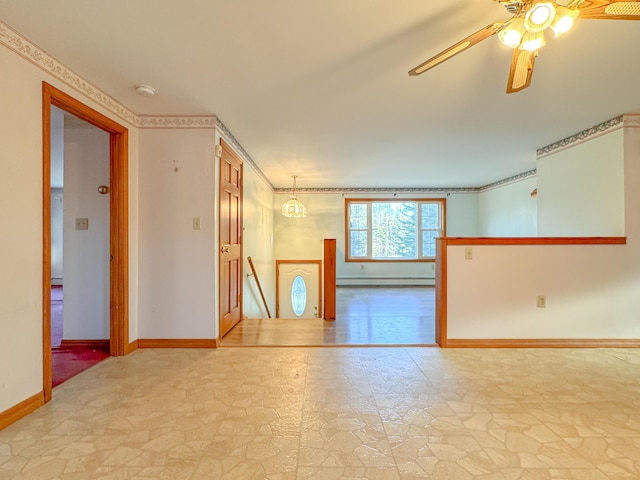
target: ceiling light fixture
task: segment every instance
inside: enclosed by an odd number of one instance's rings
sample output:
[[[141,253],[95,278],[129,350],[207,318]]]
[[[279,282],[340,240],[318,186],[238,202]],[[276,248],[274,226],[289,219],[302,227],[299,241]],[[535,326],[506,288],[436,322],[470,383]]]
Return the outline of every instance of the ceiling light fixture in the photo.
[[[554,20],[550,26],[554,32],[556,37],[566,32],[572,28],[574,21],[579,15],[579,11],[562,6],[558,6],[556,10],[556,14]]]
[[[510,48],[517,48],[533,52],[545,45],[544,33],[548,27],[553,31],[556,37],[571,29],[575,20],[579,14],[579,9],[559,5],[554,1],[533,1],[526,2],[520,11],[499,32],[498,36],[501,42]]]
[[[297,199],[296,190],[296,181],[297,175],[292,175],[293,181],[293,186],[291,195],[289,200],[282,205],[282,215],[286,217],[295,218],[301,218],[306,217],[306,207]]]
[[[156,92],[155,88],[152,87],[147,85],[139,85],[135,87],[136,92],[140,95],[144,97],[150,97],[154,96]]]
[[[535,4],[526,12],[524,26],[530,32],[541,32],[549,26],[555,17],[557,5],[553,2],[540,2]]]

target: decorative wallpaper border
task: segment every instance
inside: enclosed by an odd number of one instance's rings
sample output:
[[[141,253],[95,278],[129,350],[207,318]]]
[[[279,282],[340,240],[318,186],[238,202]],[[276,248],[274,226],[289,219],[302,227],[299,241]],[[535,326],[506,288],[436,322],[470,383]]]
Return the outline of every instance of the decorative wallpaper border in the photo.
[[[433,194],[462,193],[477,193],[480,189],[476,187],[445,187],[429,188],[431,187],[419,188],[354,188],[346,187],[344,188],[296,188],[296,193],[323,194],[356,194],[369,193],[392,194],[403,194],[412,193]],[[291,188],[274,188],[274,193],[291,193]]]
[[[0,20],[0,43],[28,61],[97,103],[128,123],[136,125],[137,115],[122,105],[114,99],[100,90],[96,86],[85,80],[65,65],[58,61],[34,43]]]
[[[136,124],[139,128],[144,129],[152,128],[157,129],[168,128],[172,129],[181,128],[192,128],[213,129],[216,125],[216,119],[215,115],[203,116],[180,116],[176,115],[162,116],[138,115]]]
[[[215,126],[220,132],[232,145],[243,158],[266,184],[272,191],[276,191],[273,185],[251,157],[222,121],[216,115],[215,120]]]
[[[623,123],[623,115],[621,115],[616,117],[566,138],[547,146],[537,150],[537,158],[541,158],[548,155],[576,145],[594,137],[613,131],[621,127]]]
[[[533,177],[537,176],[537,169],[534,169],[497,181],[479,188],[478,191],[483,192],[514,183]]]

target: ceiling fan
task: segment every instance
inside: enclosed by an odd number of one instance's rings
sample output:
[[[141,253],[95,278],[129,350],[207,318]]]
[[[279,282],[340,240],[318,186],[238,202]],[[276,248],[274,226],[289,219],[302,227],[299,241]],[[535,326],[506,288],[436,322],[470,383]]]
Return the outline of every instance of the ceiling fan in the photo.
[[[533,72],[534,63],[540,49],[545,43],[545,34],[551,32],[556,37],[570,30],[576,18],[593,19],[640,20],[640,0],[625,1],[611,0],[573,0],[563,6],[553,0],[494,0],[504,6],[514,16],[505,22],[496,22],[472,34],[409,71],[409,75],[414,76],[421,74],[497,33],[501,42],[514,50],[508,80],[507,93],[517,92],[530,86]]]

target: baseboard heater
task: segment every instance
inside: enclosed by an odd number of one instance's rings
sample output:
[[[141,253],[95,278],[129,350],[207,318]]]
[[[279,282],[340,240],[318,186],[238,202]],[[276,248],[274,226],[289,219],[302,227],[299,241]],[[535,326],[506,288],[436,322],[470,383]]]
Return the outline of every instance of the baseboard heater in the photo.
[[[402,286],[435,286],[435,278],[431,277],[387,277],[336,277],[337,286],[393,286],[397,285]]]

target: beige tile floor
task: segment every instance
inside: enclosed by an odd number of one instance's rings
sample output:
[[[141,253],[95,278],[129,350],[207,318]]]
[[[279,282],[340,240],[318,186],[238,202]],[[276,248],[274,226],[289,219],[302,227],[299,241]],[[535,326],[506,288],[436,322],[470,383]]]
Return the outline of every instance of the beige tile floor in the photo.
[[[457,479],[515,480],[562,479],[640,479],[640,350],[612,349],[494,349],[380,348],[253,348],[206,350],[139,350],[125,358],[110,358],[55,389],[53,401],[0,433],[0,479],[194,479]]]

